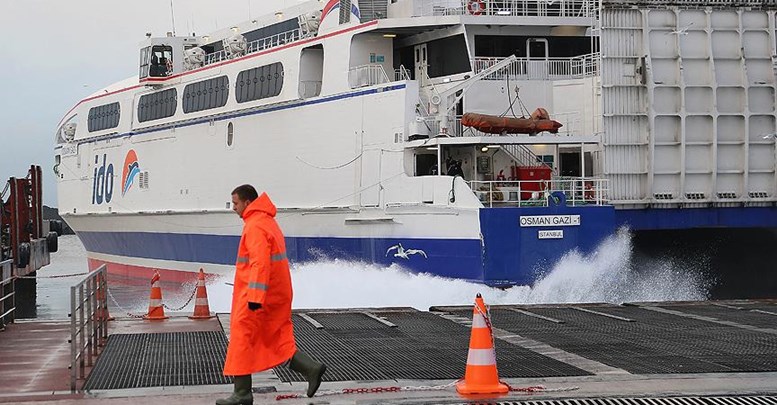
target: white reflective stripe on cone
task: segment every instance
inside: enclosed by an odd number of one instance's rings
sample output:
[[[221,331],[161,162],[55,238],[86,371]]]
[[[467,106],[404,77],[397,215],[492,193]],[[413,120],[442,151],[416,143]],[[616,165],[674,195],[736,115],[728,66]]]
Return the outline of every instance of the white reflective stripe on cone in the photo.
[[[162,305],[162,300],[160,299],[153,299],[149,300],[149,306],[152,307],[161,307]]]
[[[156,281],[152,283],[152,288],[159,288],[159,281]]]
[[[483,366],[494,365],[496,364],[495,353],[494,349],[469,349],[467,361],[467,365]]]
[[[483,315],[477,313],[473,315],[472,328],[487,328],[487,324]]]
[[[204,306],[208,305],[208,301],[207,298],[196,298],[195,301],[195,305],[198,306]]]

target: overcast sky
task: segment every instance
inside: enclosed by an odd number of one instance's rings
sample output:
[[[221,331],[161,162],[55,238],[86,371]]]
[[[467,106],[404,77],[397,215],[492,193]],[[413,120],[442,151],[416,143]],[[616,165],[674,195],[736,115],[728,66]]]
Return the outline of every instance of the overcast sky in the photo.
[[[56,207],[56,185],[52,171],[54,138],[57,123],[69,109],[84,97],[111,83],[138,74],[139,43],[144,40],[146,31],[163,37],[172,27],[170,0],[0,0],[0,76],[3,88],[0,94],[0,192],[10,176],[23,177],[31,164],[42,165],[44,173],[44,203]],[[199,36],[295,4],[298,0],[174,0],[175,28],[178,35],[194,32]]]

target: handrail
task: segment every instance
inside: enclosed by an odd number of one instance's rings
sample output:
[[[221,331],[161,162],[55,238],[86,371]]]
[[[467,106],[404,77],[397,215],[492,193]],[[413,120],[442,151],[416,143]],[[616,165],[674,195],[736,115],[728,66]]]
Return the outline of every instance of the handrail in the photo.
[[[13,260],[11,259],[0,262],[0,289],[0,294],[3,294],[0,298],[0,328],[14,319],[13,314],[16,310],[15,303],[15,288],[13,269]],[[10,300],[10,304],[6,303]]]
[[[505,78],[517,79],[540,80],[558,79],[581,78],[599,75],[601,62],[601,53],[592,53],[573,57],[565,58],[559,57],[537,58],[519,58],[508,66],[483,78],[482,80],[505,80]],[[475,74],[488,68],[505,59],[501,57],[474,57],[472,61],[472,69]]]
[[[596,12],[599,6],[599,0],[492,0],[488,1],[478,0],[463,1],[462,6],[450,7],[451,2],[432,1],[424,7],[418,10],[415,16],[438,16],[461,15],[481,16],[528,17],[596,17]]]
[[[468,181],[469,186],[483,204],[489,207],[500,206],[530,206],[545,207],[549,205],[549,197],[555,192],[563,192],[566,199],[566,204],[571,206],[592,205],[599,206],[609,204],[608,193],[609,180],[600,178],[561,178],[549,180],[494,181]]]
[[[348,81],[351,88],[355,88],[380,84],[387,83],[391,81],[381,64],[367,64],[350,68],[348,74]]]
[[[71,288],[71,311],[69,315],[71,322],[71,334],[69,342],[71,347],[70,378],[71,392],[76,393],[77,380],[86,378],[86,367],[92,367],[94,359],[99,355],[99,348],[104,345],[108,337],[107,328],[108,315],[107,300],[107,265],[102,265],[96,270],[92,272],[83,280]]]
[[[283,32],[267,37],[255,40],[248,43],[244,54],[248,54],[293,42],[312,34],[305,34],[301,28],[295,29]],[[206,55],[204,66],[229,59],[229,55],[223,50],[220,50]],[[243,54],[232,56],[234,57],[239,56],[243,56]]]
[[[406,69],[404,65],[400,65],[399,69],[395,69],[395,81],[407,81],[411,80],[410,72]]]

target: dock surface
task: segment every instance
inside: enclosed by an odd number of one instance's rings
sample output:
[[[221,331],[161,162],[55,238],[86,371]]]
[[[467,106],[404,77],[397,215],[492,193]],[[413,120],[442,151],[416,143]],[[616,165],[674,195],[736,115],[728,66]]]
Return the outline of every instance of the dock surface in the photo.
[[[628,405],[650,403],[654,405],[777,404],[777,302],[768,300],[662,303],[492,306],[490,310],[500,377],[515,389],[541,386],[545,388],[510,392],[505,397],[472,401],[459,397],[451,384],[464,375],[473,307],[432,307],[428,313],[408,308],[384,308],[333,310],[297,310],[293,317],[298,347],[329,365],[318,397],[299,398],[307,386],[302,376],[284,367],[253,375],[255,403],[282,403],[354,404],[358,403],[417,404],[521,403],[525,401],[556,400],[555,405]],[[195,322],[183,316],[155,322],[125,317],[110,322],[109,338],[89,376],[74,394],[69,390],[69,322],[24,322],[10,325],[0,336],[0,372],[5,383],[0,390],[0,403],[105,404],[144,403],[209,404],[231,392],[231,380],[221,374],[229,330],[229,314]],[[652,402],[630,402],[629,398],[653,398]],[[557,402],[568,399],[586,399],[590,402]],[[604,397],[610,402],[595,402]]]

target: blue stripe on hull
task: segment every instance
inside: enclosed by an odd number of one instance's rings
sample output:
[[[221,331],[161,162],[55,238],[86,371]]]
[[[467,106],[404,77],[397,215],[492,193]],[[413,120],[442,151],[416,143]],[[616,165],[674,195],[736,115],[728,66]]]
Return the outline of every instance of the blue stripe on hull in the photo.
[[[456,239],[407,239],[361,238],[286,237],[287,252],[291,261],[304,262],[326,258],[362,261],[388,266],[395,263],[416,272],[427,273],[448,277],[479,281],[483,281],[482,262],[479,240]],[[78,232],[87,251],[127,257],[227,265],[235,265],[239,236],[135,232]],[[388,249],[400,243],[406,249],[422,250],[426,255],[425,259],[421,253],[410,254],[405,258],[393,256],[399,252],[397,248],[387,253]]]
[[[758,228],[777,227],[777,207],[732,207],[730,208],[703,208],[641,209],[616,210],[615,217],[617,226],[626,225],[633,230],[689,229],[694,228],[724,227],[731,228]]]

